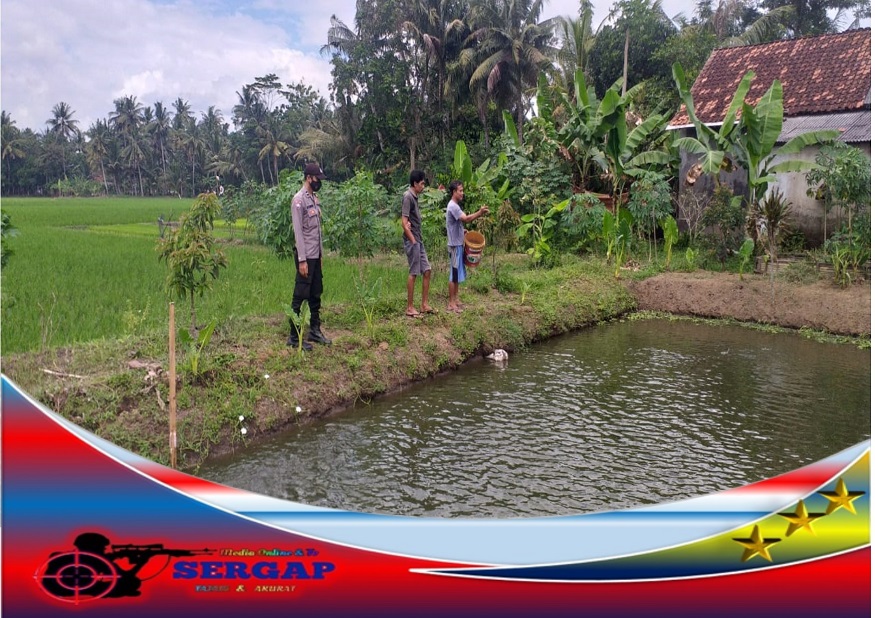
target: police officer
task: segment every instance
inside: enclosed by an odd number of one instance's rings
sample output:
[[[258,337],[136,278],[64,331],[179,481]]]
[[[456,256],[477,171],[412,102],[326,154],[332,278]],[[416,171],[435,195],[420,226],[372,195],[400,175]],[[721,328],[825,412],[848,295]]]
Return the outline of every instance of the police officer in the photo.
[[[297,269],[292,304],[293,311],[299,316],[302,303],[307,300],[310,312],[310,320],[309,331],[303,344],[303,350],[313,350],[310,341],[330,346],[331,342],[322,332],[320,319],[321,295],[323,290],[322,261],[323,249],[321,227],[321,209],[316,194],[321,187],[321,181],[326,178],[318,163],[308,163],[304,170],[304,182],[300,191],[293,196],[291,206],[291,215],[295,239],[294,257],[297,265]],[[299,334],[296,325],[292,321],[290,335],[286,345],[298,345]]]

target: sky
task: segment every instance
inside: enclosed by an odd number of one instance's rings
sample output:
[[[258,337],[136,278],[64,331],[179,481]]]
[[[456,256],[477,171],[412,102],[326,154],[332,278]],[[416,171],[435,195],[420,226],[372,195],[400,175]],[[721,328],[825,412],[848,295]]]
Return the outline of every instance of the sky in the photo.
[[[72,108],[80,130],[86,131],[96,119],[106,119],[114,109],[113,100],[132,95],[146,107],[159,101],[172,111],[172,103],[178,96],[189,102],[197,118],[213,104],[229,123],[242,86],[273,72],[284,85],[304,82],[328,98],[331,69],[328,59],[320,55],[333,14],[350,27],[354,24],[356,0],[2,0],[0,7],[0,107],[9,114],[19,129],[44,130],[56,103],[65,102]],[[577,14],[580,0],[546,0],[542,18]],[[669,16],[692,12],[693,0],[663,0],[663,8]],[[614,0],[594,0],[596,25],[606,16]]]

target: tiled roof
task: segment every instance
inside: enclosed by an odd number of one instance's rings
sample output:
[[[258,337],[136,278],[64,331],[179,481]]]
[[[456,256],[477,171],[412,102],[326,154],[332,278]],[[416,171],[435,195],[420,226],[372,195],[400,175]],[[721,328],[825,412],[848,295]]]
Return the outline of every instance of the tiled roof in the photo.
[[[705,123],[718,123],[722,121],[738,85],[746,71],[753,70],[756,74],[745,101],[754,105],[777,78],[783,85],[785,117],[859,110],[868,107],[871,84],[871,30],[867,28],[834,34],[803,38],[758,45],[717,49],[713,51],[691,89],[698,119]],[[671,121],[668,126],[688,125],[690,120],[683,106]]]

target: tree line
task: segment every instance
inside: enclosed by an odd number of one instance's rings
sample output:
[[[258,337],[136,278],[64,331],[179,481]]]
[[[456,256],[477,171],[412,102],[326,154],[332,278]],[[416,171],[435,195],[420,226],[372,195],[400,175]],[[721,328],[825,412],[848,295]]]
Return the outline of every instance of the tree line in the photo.
[[[679,102],[670,67],[678,61],[692,80],[715,48],[833,32],[856,26],[870,13],[868,0],[697,0],[692,16],[667,16],[659,0],[617,0],[604,23],[594,24],[592,2],[582,0],[578,14],[541,20],[543,0],[357,0],[355,23],[348,25],[333,16],[322,52],[332,63],[332,81],[327,99],[305,83],[283,85],[274,73],[256,78],[236,91],[238,101],[228,119],[213,105],[198,116],[181,96],[171,103],[147,104],[130,95],[113,100],[113,111],[83,131],[69,103],[56,103],[44,130],[19,129],[7,111],[2,111],[2,195],[194,195],[219,185],[239,185],[248,180],[276,186],[282,169],[299,168],[308,160],[318,160],[333,179],[350,178],[358,168],[372,170],[377,180],[396,183],[413,167],[427,168],[450,160],[457,140],[464,140],[485,157],[505,125],[503,111],[509,112],[520,133],[532,114],[539,78],[572,94],[579,70],[600,97],[621,79],[623,90],[637,84],[631,106],[640,118],[677,109]]]

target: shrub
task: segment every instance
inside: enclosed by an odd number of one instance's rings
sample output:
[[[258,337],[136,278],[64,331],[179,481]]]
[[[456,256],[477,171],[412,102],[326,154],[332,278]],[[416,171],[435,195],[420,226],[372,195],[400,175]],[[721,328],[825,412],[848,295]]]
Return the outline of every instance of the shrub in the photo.
[[[388,203],[388,195],[384,187],[374,183],[373,175],[369,172],[359,171],[353,178],[341,184],[333,194],[331,201],[326,200],[323,207],[324,227],[324,241],[327,247],[338,252],[343,256],[361,257],[372,256],[379,245],[377,232],[378,226],[376,213],[380,207],[386,208]],[[390,208],[385,212],[398,212],[400,217],[400,209]]]
[[[725,264],[726,259],[734,253],[736,248],[740,246],[744,238],[744,215],[741,196],[734,196],[730,188],[722,184],[717,184],[711,200],[703,213],[701,224],[709,230],[703,236],[703,240],[706,247],[713,252],[721,264]]]
[[[660,222],[664,220],[666,216],[674,214],[671,199],[671,190],[667,181],[661,175],[651,172],[643,172],[645,173],[630,186],[630,197],[627,207],[632,215],[637,233],[641,237],[650,238],[654,237]]]
[[[827,215],[833,207],[837,206],[845,210],[850,221],[854,212],[869,204],[871,197],[871,161],[859,148],[838,142],[832,145],[823,147],[815,158],[819,167],[807,173],[806,178],[809,185],[808,194],[822,201],[824,209],[824,241],[827,241],[826,221]]]

